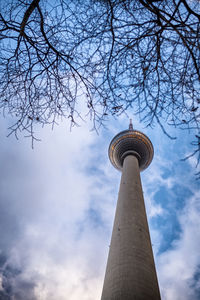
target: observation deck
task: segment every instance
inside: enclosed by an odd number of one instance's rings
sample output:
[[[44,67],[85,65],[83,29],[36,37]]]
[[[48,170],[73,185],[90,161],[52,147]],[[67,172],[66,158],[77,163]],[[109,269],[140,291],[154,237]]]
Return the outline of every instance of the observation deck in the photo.
[[[153,158],[154,151],[153,146],[150,140],[146,135],[139,131],[133,129],[131,121],[130,122],[129,129],[121,132],[114,137],[111,142],[109,148],[108,152],[109,158],[113,166],[117,169],[121,171],[122,170],[124,158],[129,155],[133,155],[137,157],[138,159],[140,171],[142,171],[147,168],[150,164]]]

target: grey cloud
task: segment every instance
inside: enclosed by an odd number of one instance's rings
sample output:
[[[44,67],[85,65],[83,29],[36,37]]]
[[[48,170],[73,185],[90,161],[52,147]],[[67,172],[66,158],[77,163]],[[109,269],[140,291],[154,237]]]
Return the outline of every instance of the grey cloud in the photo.
[[[23,270],[20,270],[9,264],[9,263],[5,254],[1,253],[0,258],[0,269],[1,285],[0,296],[0,300],[25,300],[29,299],[32,300],[36,300],[36,298],[34,294],[34,290],[35,284],[32,278],[32,281],[26,280],[21,277]]]
[[[35,144],[35,149],[31,150],[29,141],[25,139],[18,141],[1,137],[0,158],[1,175],[0,180],[0,273],[2,277],[3,290],[0,289],[0,300],[37,300],[41,298],[47,300],[65,300],[68,294],[67,300],[96,300],[100,298],[107,257],[119,183],[120,174],[111,167],[107,158],[107,148],[109,141],[122,125],[123,119],[117,130],[112,124],[112,130],[109,134],[97,137],[89,132],[87,128],[79,128],[72,133],[67,133],[65,127],[61,126],[53,132],[47,130],[42,133],[42,144]],[[193,239],[193,228],[198,224],[197,211],[192,203],[185,208],[190,211],[191,215],[181,212],[180,219],[184,234],[189,229],[189,234],[184,242],[183,237],[173,250],[156,259],[159,264],[159,279],[162,284],[163,294],[167,295],[163,300],[179,300],[175,297],[170,299],[171,289],[184,292],[193,289],[198,292],[198,280],[193,277],[197,264],[197,246],[199,242],[198,237]],[[192,185],[190,181],[185,182],[188,173],[183,177],[181,173],[173,172],[173,176],[163,177],[162,172],[164,167],[172,168],[173,162],[164,160],[162,156],[157,155],[149,170],[143,176],[145,198],[148,210],[162,216],[165,211],[156,205],[154,197],[157,189],[161,184],[170,189],[177,183],[181,183],[182,179],[187,186]],[[191,265],[184,265],[184,271],[191,270],[187,281],[179,281],[179,258],[182,266],[182,258],[193,250]],[[158,245],[161,241],[162,233],[159,228],[154,228],[153,234]],[[192,222],[192,226],[183,227],[187,220]],[[156,141],[159,145],[159,133]]]
[[[20,142],[2,137],[3,144],[0,150],[0,165],[1,169],[0,188],[0,228],[1,238],[0,242],[1,264],[0,272],[2,287],[0,291],[0,299],[19,300],[35,300],[40,298],[49,300],[66,299],[66,294],[71,295],[69,300],[86,299],[95,299],[95,293],[99,293],[97,288],[93,291],[94,283],[98,283],[102,274],[99,270],[103,264],[96,264],[96,252],[100,256],[99,263],[103,260],[100,250],[105,234],[100,227],[98,235],[95,229],[90,228],[91,221],[87,211],[90,211],[92,187],[96,179],[95,174],[91,177],[86,175],[86,168],[92,154],[89,149],[96,137],[92,137],[87,129],[80,129],[80,133],[71,135],[70,137],[61,126],[57,134],[52,133],[54,139],[49,132],[42,143],[36,146],[35,151],[31,150],[30,145],[25,141]],[[80,235],[80,227],[84,228]],[[72,287],[77,285],[76,290]]]

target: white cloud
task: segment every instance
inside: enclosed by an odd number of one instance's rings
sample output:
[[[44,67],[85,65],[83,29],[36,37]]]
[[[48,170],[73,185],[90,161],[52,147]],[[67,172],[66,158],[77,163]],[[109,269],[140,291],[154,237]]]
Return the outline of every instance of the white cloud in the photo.
[[[87,218],[92,199],[92,195],[101,194],[102,202],[106,202],[106,198],[109,194],[109,189],[99,191],[94,183],[99,181],[98,174],[90,177],[86,170],[91,164],[90,160],[95,156],[90,148],[98,137],[95,133],[90,133],[87,127],[83,127],[73,130],[73,133],[67,133],[62,125],[53,132],[47,130],[43,131],[43,143],[35,145],[35,149],[31,151],[29,143],[10,141],[4,145],[4,151],[1,155],[2,159],[2,169],[4,176],[1,181],[1,195],[8,200],[4,203],[9,213],[14,216],[13,220],[17,225],[17,238],[12,229],[8,236],[9,260],[9,264],[23,271],[14,282],[31,281],[35,284],[34,292],[37,299],[66,299],[66,295],[70,295],[69,299],[98,299],[101,288],[103,271],[102,267],[104,263],[102,254],[99,250],[105,239],[105,233],[101,227],[96,229],[89,227]],[[14,245],[9,241],[15,239]]]
[[[2,282],[3,284],[3,279],[1,275],[0,276],[0,291],[4,290],[3,289]]]
[[[24,139],[17,141],[11,138],[5,139],[4,125],[2,123],[1,170],[3,175],[0,182],[1,206],[4,210],[1,220],[4,226],[2,235],[1,246],[8,256],[7,263],[21,271],[14,279],[13,285],[17,291],[28,282],[33,284],[29,288],[29,296],[31,291],[36,300],[60,300],[65,299],[74,300],[95,300],[100,299],[116,203],[120,177],[120,173],[113,168],[107,158],[107,149],[111,138],[123,127],[127,127],[123,119],[115,126],[111,123],[109,132],[104,131],[100,136],[88,130],[88,126],[76,127],[71,133],[62,124],[53,131],[45,128],[40,134],[43,142],[35,144],[35,149],[31,151],[29,139]],[[194,273],[199,259],[197,247],[199,239],[199,234],[194,238],[194,228],[199,225],[196,195],[188,203],[179,217],[182,229],[181,239],[174,244],[172,249],[156,257],[159,278],[164,300],[179,300],[176,295],[183,290],[185,295],[181,300],[190,300],[189,296],[192,291],[188,284]],[[156,203],[154,197],[159,188],[163,186],[170,190],[177,184],[182,184],[182,180],[187,178],[188,174],[178,177],[176,173],[172,174],[174,161],[163,159],[161,148],[155,152],[154,162],[142,176],[143,180],[144,194],[149,218],[165,215],[166,211],[160,203]],[[154,252],[157,253],[163,237],[159,228],[153,228],[151,232]],[[191,251],[191,261],[182,262],[185,255],[189,255]],[[169,176],[164,176],[165,168],[171,172]],[[184,185],[190,186],[190,182],[185,181]],[[159,134],[155,139],[159,140]]]
[[[160,284],[163,296],[163,300],[167,299],[181,300],[198,299],[195,293],[194,287],[192,287],[192,282],[196,271],[200,264],[200,254],[199,250],[200,232],[199,230],[200,226],[200,220],[199,216],[200,212],[200,193],[196,192],[189,200],[182,213],[180,214],[179,219],[181,226],[182,231],[180,239],[175,241],[173,244],[173,248],[161,254],[158,258],[158,269],[160,281]]]

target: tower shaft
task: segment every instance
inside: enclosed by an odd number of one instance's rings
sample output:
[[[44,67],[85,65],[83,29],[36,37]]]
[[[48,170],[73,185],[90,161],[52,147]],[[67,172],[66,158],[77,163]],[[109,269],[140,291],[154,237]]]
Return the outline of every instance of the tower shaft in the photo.
[[[135,156],[129,155],[125,157],[123,164],[122,174],[115,217],[108,259],[101,300],[160,300],[160,295],[157,278],[153,255],[149,231],[146,214],[139,169],[138,160]]]

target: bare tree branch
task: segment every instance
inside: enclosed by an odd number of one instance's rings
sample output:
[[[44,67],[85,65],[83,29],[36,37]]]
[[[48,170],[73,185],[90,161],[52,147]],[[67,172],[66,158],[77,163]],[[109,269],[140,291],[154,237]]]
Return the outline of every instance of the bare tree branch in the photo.
[[[134,114],[138,114],[141,120],[148,126],[152,126],[156,123],[160,126],[165,134],[169,136],[165,124],[178,128],[192,131],[194,135],[194,152],[190,155],[198,157],[200,151],[195,137],[200,135],[199,121],[200,117],[199,109],[200,101],[199,93],[200,81],[200,1],[194,0],[189,2],[184,0],[160,1],[134,0],[88,0],[84,1],[48,0],[19,1],[15,0],[10,0],[6,6],[0,8],[0,108],[4,114],[8,113],[15,116],[17,122],[10,127],[11,133],[17,134],[22,131],[27,131],[30,136],[34,137],[34,132],[37,125],[56,124],[59,118],[70,118],[72,126],[78,123],[78,119],[90,116],[96,129],[111,115],[118,116],[129,111]]]

